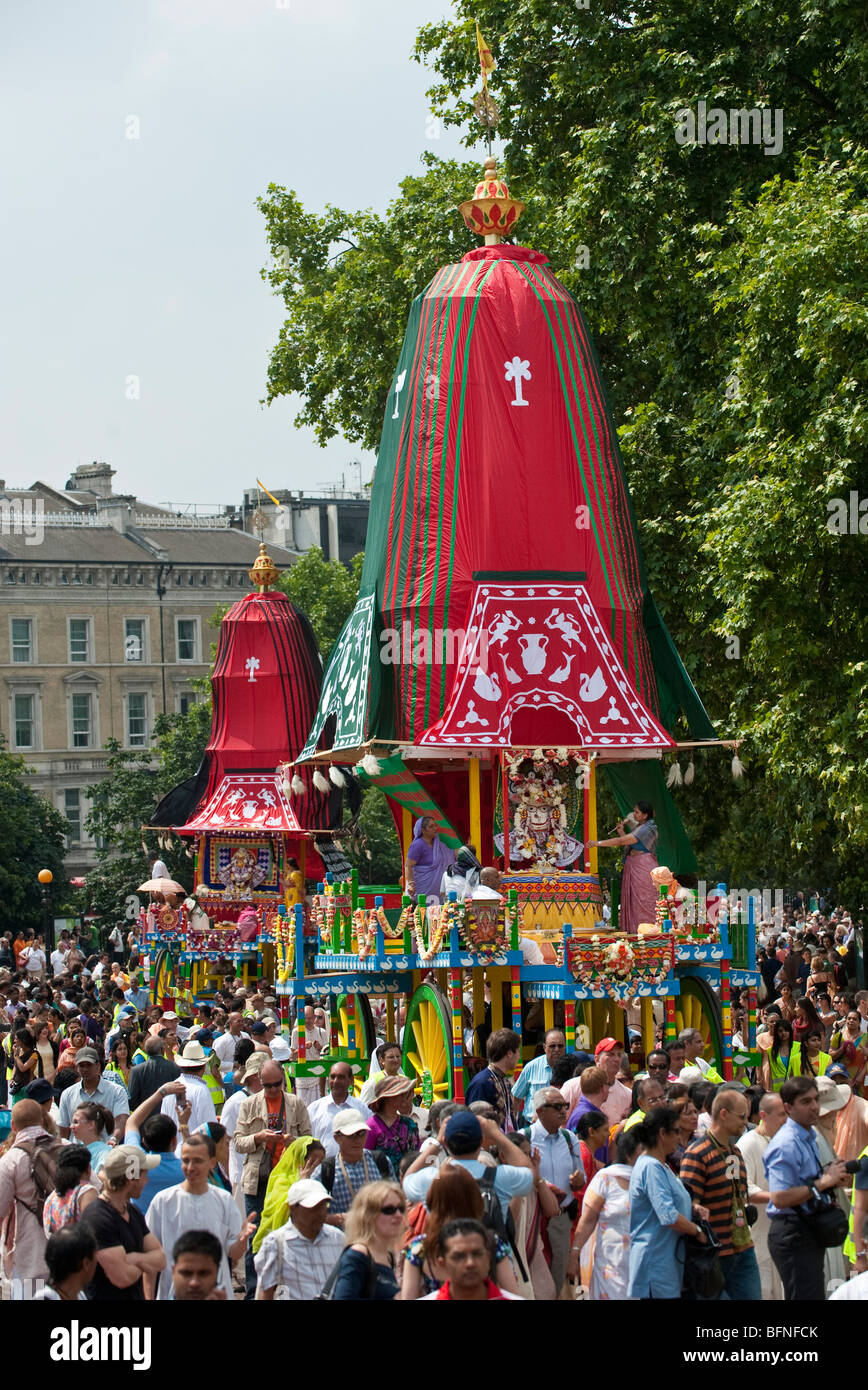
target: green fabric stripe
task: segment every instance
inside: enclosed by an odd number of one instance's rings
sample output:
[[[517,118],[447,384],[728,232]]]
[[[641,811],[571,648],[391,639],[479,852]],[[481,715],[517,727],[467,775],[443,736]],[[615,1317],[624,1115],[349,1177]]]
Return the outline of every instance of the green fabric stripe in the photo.
[[[582,407],[583,396],[579,393],[570,353],[565,351],[575,394],[576,410],[581,420],[601,516],[607,515],[606,539],[612,564],[612,572],[621,598],[622,634],[620,645],[626,667],[630,665],[627,656],[628,637],[626,609],[628,605],[625,589],[627,580],[616,540],[617,526],[612,511],[605,473],[604,457],[583,362],[583,355],[577,341],[572,320],[567,311],[568,333],[581,376],[587,413],[591,423],[596,443],[596,468],[585,424],[585,411]],[[553,300],[565,348],[567,335],[564,330],[562,305],[566,302],[558,298]],[[549,289],[562,289],[550,283],[552,279],[543,267],[528,267],[528,278],[532,279],[535,269],[544,276]],[[633,669],[638,679],[640,671],[634,636],[634,658]],[[611,636],[615,642],[614,629],[618,617],[613,609],[611,620]],[[606,568],[605,559],[601,553],[604,572]],[[600,498],[601,490],[604,507]],[[572,306],[571,296],[568,302]]]
[[[453,475],[452,518],[451,522],[446,585],[443,609],[443,627],[449,628],[449,605],[455,564],[455,543],[460,464],[469,354],[474,325],[482,292],[487,281],[500,261],[493,259],[476,289],[473,307],[468,325],[462,365],[460,398]],[[436,576],[439,582],[441,542],[443,531],[443,491],[442,488],[438,523],[437,560]],[[446,665],[441,663],[440,701],[436,714],[438,718],[446,704]],[[430,683],[431,673],[429,667],[427,691],[425,728],[433,722],[430,706]],[[444,435],[444,449],[448,448],[448,439]]]
[[[394,542],[391,546],[391,564],[386,566],[382,599],[383,611],[396,603],[399,579],[404,569],[404,530],[407,517],[407,499],[408,483],[411,477],[418,434],[416,416],[420,403],[417,385],[423,357],[423,347],[432,331],[432,320],[436,317],[437,293],[452,281],[451,267],[445,267],[433,280],[419,301],[419,327],[412,353],[408,356],[402,351],[398,366],[406,360],[408,376],[415,367],[413,378],[406,385],[407,395],[401,421],[401,432],[396,453],[396,473],[392,507],[389,520],[389,533]],[[413,408],[407,409],[411,400]]]
[[[590,494],[582,462],[582,457],[576,432],[574,414],[571,408],[562,362],[562,354],[558,350],[555,334],[546,303],[535,281],[525,270],[524,266],[518,262],[511,262],[528,283],[539,302],[548,325],[553,351],[557,364],[574,446],[574,453],[586,496]],[[604,551],[593,508],[591,508],[591,518],[598,550],[602,564],[603,574],[612,609],[619,607],[612,592],[609,570],[604,558]],[[589,438],[582,412],[578,411],[589,462],[592,456]],[[577,403],[578,391],[571,363],[570,374]],[[595,477],[592,472],[597,500],[599,506],[599,494]],[[569,360],[569,353],[564,354]]]
[[[435,820],[440,839],[451,848],[456,849],[461,845],[462,841],[440,809],[427,792],[409,771],[400,756],[380,759],[380,772],[373,776],[365,773],[359,765],[355,770],[363,785],[378,786],[390,800],[410,811],[416,816],[430,816]]]
[[[467,288],[477,273],[477,267],[473,262],[466,266],[459,263],[458,274],[453,281],[448,296],[444,295],[444,329],[440,342],[436,368],[442,382],[442,360],[449,329],[453,331],[453,338],[443,432],[444,450],[448,447],[449,426],[453,396],[455,346],[459,337],[466,299]],[[427,559],[431,513],[431,491],[433,472],[434,430],[432,421],[426,464],[427,476],[424,515],[424,539],[420,556]],[[417,663],[413,662],[409,683],[409,706],[411,721],[408,733],[411,738],[414,734],[417,691]],[[449,312],[451,305],[453,288],[460,291],[457,316]],[[413,634],[419,625],[421,597],[416,602],[412,623]],[[441,511],[444,484],[443,471],[443,454],[441,454],[439,495]],[[426,712],[430,693],[430,679],[431,663],[429,663],[426,684]],[[432,420],[437,418],[436,412],[439,407],[439,391]],[[436,593],[436,580],[429,592]],[[427,727],[429,721],[426,717],[421,727]],[[431,658],[435,656],[432,641]],[[466,274],[467,284],[462,283]]]

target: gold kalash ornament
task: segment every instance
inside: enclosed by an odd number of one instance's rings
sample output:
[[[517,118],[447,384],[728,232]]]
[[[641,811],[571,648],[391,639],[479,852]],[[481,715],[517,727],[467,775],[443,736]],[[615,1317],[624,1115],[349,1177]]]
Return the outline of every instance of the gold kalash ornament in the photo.
[[[262,593],[270,589],[277,581],[280,571],[266,551],[265,542],[260,542],[259,554],[253,566],[248,572],[248,576],[252,584]]]

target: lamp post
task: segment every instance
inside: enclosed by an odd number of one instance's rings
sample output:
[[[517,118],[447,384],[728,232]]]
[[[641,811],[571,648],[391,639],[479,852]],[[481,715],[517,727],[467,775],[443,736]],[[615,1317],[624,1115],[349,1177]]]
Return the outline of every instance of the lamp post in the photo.
[[[53,872],[47,869],[41,869],[37,876],[42,888],[43,914],[43,933],[45,941],[46,955],[48,959],[55,948],[53,911],[50,899],[50,886],[53,881]]]

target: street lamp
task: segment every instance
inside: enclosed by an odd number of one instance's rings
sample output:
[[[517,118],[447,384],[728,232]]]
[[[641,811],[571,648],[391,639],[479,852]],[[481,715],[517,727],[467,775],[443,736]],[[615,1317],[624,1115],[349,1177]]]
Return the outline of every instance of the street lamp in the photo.
[[[47,869],[43,869],[38,872],[38,880],[42,887],[43,914],[44,922],[43,931],[47,957],[53,952],[55,947],[54,932],[54,920],[50,897],[50,886],[53,881],[53,872]]]

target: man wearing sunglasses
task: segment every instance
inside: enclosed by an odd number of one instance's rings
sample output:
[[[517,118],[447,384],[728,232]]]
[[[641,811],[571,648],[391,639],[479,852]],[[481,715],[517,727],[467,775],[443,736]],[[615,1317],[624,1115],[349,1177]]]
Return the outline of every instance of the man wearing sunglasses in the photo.
[[[235,1136],[236,1150],[245,1157],[241,1183],[247,1215],[261,1215],[270,1173],[281,1157],[287,1145],[295,1139],[312,1133],[308,1111],[305,1105],[297,1096],[285,1091],[286,1079],[282,1066],[269,1059],[260,1068],[261,1090],[245,1099],[239,1108]],[[255,1297],[256,1277],[251,1250],[248,1246],[246,1261],[247,1299]]]
[[[532,1148],[539,1151],[539,1178],[551,1186],[558,1198],[560,1210],[556,1216],[549,1219],[547,1233],[551,1249],[550,1271],[559,1296],[566,1276],[569,1253],[571,1223],[577,1212],[577,1202],[572,1189],[584,1187],[586,1180],[578,1141],[565,1127],[570,1105],[560,1091],[552,1087],[544,1087],[535,1095],[536,1119],[527,1132]]]

